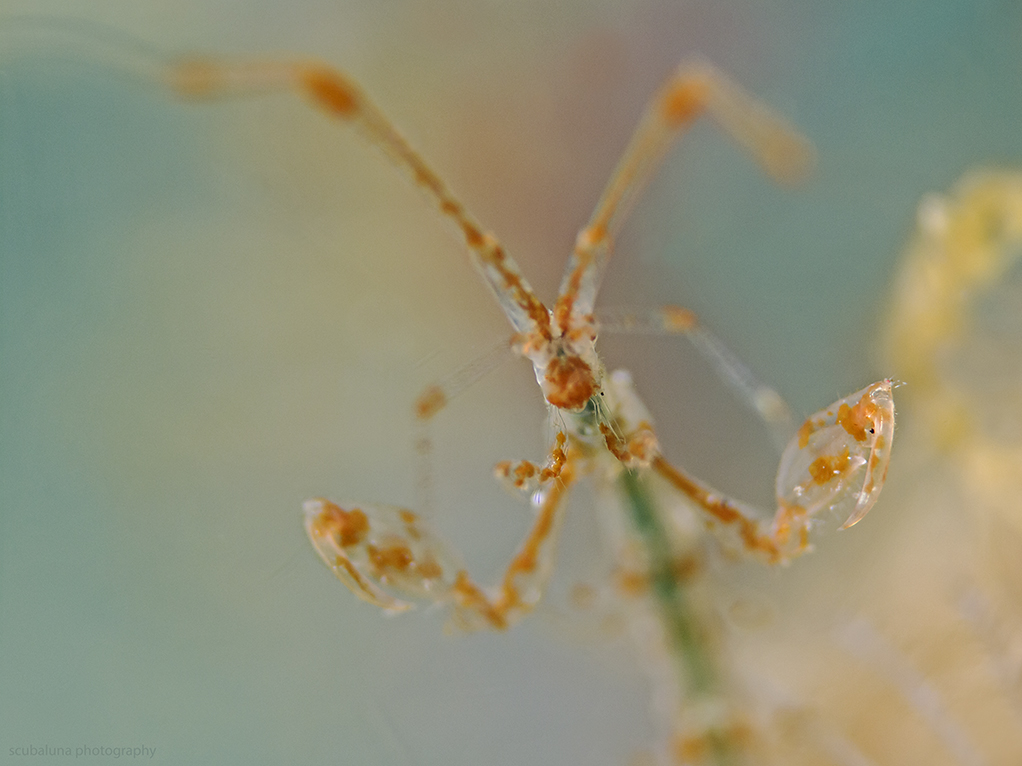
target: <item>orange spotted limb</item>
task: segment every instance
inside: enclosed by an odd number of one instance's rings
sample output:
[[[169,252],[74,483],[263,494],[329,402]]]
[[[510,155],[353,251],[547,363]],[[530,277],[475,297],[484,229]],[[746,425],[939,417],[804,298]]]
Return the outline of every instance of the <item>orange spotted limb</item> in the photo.
[[[564,439],[561,433],[548,463],[557,472],[533,498],[536,518],[524,542],[507,567],[498,586],[485,590],[473,582],[455,555],[416,513],[406,509],[381,504],[342,506],[320,497],[304,503],[306,530],[314,549],[339,579],[360,598],[394,614],[411,609],[415,600],[450,606],[454,625],[465,630],[504,630],[534,608],[541,599],[554,563],[555,543],[562,520],[568,488],[575,480],[575,459],[563,451]]]
[[[163,80],[174,92],[187,99],[215,99],[282,91],[293,92],[303,97],[330,117],[355,128],[409,178],[458,229],[468,248],[472,262],[492,291],[517,332],[534,333],[549,338],[549,311],[537,297],[516,263],[492,234],[484,230],[438,175],[408,143],[391,122],[371,101],[358,84],[346,74],[328,65],[313,61],[262,61],[230,63],[210,58],[180,59],[166,68]]]
[[[555,438],[555,443],[547,463],[542,468],[529,460],[516,461],[503,461],[497,464],[494,469],[494,476],[510,490],[531,494],[553,480],[559,478],[567,461],[567,454],[565,448],[567,437],[563,432],[558,432]]]
[[[699,117],[707,115],[753,156],[772,177],[781,182],[796,182],[805,176],[812,164],[813,153],[810,144],[782,119],[709,64],[700,62],[681,65],[652,98],[587,224],[579,233],[560,286],[553,318],[563,334],[574,321],[572,316],[585,316],[592,312],[602,275],[616,236],[634,203],[654,173],[673,141]]]
[[[884,379],[838,401],[808,418],[790,442],[781,457],[776,482],[777,509],[772,520],[764,520],[750,508],[708,487],[658,456],[652,463],[653,469],[706,514],[713,527],[723,532],[741,548],[772,563],[785,561],[806,551],[809,545],[808,534],[811,522],[822,513],[848,514],[841,528],[846,529],[859,522],[876,503],[887,473],[893,439],[894,423],[893,382]]]

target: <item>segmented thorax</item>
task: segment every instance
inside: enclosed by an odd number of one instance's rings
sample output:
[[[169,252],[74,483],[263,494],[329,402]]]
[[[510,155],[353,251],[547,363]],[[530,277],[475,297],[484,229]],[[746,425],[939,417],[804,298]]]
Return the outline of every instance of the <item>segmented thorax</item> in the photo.
[[[564,333],[551,337],[536,332],[526,334],[515,344],[516,350],[532,362],[538,382],[548,403],[559,409],[575,412],[583,411],[592,398],[599,395],[603,383],[604,369],[595,349],[596,331],[594,324],[586,319],[581,319],[576,323],[570,324]]]

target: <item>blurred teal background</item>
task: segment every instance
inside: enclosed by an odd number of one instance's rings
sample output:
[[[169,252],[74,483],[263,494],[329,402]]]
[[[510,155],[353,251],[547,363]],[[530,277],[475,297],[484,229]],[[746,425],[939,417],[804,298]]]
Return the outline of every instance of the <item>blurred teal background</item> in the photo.
[[[410,404],[423,386],[478,355],[508,330],[451,233],[372,150],[288,96],[190,107],[61,45],[10,35],[2,20],[26,13],[113,27],[170,53],[319,56],[354,74],[516,258],[545,299],[553,296],[565,258],[648,97],[679,59],[700,52],[800,127],[819,151],[815,177],[798,191],[778,189],[710,126],[700,125],[671,157],[636,210],[607,277],[602,306],[688,305],[804,415],[886,374],[877,349],[891,277],[923,193],[946,189],[969,167],[1017,165],[1022,155],[1022,5],[1004,0],[879,3],[797,2],[495,2],[181,2],[0,0],[0,118],[0,763],[21,763],[17,747],[151,747],[160,763],[622,764],[650,738],[644,685],[628,646],[570,636],[552,611],[506,636],[445,637],[438,613],[388,620],[344,591],[313,555],[301,529],[300,502],[310,495],[414,505]],[[511,362],[460,398],[437,426],[437,526],[462,550],[478,580],[493,582],[528,520],[488,477],[496,460],[541,456],[543,409],[528,367]],[[674,458],[721,489],[770,504],[774,459],[768,440],[681,341],[606,339],[606,363],[632,369]],[[761,586],[772,604],[837,570],[853,581],[873,542],[893,532],[895,509],[882,502],[867,521]],[[566,532],[566,576],[598,541],[583,493]]]

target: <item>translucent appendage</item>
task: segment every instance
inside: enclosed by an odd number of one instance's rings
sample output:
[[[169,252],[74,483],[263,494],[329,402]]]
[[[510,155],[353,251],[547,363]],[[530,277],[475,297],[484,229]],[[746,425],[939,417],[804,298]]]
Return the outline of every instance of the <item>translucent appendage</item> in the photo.
[[[876,502],[886,477],[894,435],[894,409],[891,380],[887,378],[836,402],[807,419],[782,454],[776,481],[776,493],[779,507],[797,510],[809,518],[825,510],[849,514],[841,528],[846,529],[860,521]]]
[[[460,568],[437,536],[412,511],[388,505],[363,505],[348,511],[325,499],[317,498],[304,502],[305,527],[313,546],[327,565],[348,588],[360,598],[393,613],[409,610],[413,605],[397,597],[439,602],[447,599]]]

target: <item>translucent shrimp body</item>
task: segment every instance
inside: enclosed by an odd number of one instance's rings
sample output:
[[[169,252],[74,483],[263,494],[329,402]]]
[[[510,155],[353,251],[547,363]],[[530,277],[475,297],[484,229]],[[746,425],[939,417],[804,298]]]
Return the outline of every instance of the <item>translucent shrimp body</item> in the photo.
[[[737,764],[755,749],[752,725],[730,683],[709,616],[694,597],[702,545],[677,536],[672,515],[685,514],[687,528],[708,529],[732,551],[772,564],[788,562],[808,549],[811,526],[826,515],[841,514],[846,528],[859,522],[876,502],[884,482],[893,443],[894,411],[891,380],[878,381],[814,414],[792,435],[788,427],[789,411],[777,393],[762,384],[687,310],[667,305],[651,312],[600,316],[594,307],[614,242],[630,210],[673,142],[700,117],[711,118],[779,182],[798,181],[812,162],[811,148],[792,128],[712,67],[701,61],[679,67],[652,98],[590,218],[577,237],[554,302],[543,303],[497,238],[483,227],[350,76],[317,61],[222,62],[205,57],[166,62],[151,57],[135,69],[192,101],[280,91],[294,92],[331,119],[353,128],[414,183],[463,240],[470,261],[512,325],[509,347],[532,364],[547,407],[552,443],[543,462],[505,461],[495,467],[496,478],[528,496],[534,512],[533,522],[498,582],[492,587],[479,586],[423,513],[381,503],[337,503],[320,497],[305,502],[305,527],[315,551],[342,582],[360,598],[391,613],[406,611],[418,602],[446,607],[453,625],[464,630],[506,630],[538,606],[554,569],[556,541],[572,486],[586,476],[594,481],[597,496],[628,523],[610,523],[619,580],[610,587],[620,599],[635,605],[636,623],[654,625],[652,641],[641,640],[642,651],[670,670],[650,677],[673,702],[660,754],[671,764]],[[627,371],[607,372],[595,348],[599,332],[685,334],[704,353],[723,379],[786,442],[776,479],[776,509],[767,514],[726,496],[666,460],[654,424]],[[487,362],[428,387],[415,403],[415,417],[423,427],[491,364]],[[655,485],[672,493],[668,508]]]

